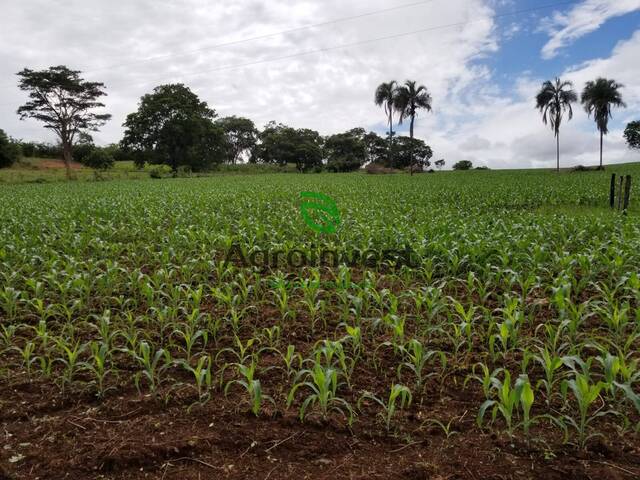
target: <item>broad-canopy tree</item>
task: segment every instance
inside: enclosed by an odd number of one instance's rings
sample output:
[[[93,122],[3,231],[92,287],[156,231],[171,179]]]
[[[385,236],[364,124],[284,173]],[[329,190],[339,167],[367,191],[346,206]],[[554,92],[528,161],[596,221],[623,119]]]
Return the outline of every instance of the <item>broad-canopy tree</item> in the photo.
[[[432,111],[432,98],[427,89],[424,85],[416,86],[416,81],[407,80],[404,84],[396,89],[395,94],[394,107],[399,114],[399,124],[402,124],[406,118],[410,118],[410,139],[414,139],[414,127],[415,119],[420,109],[424,109],[428,112]],[[413,171],[413,152],[410,150],[410,163],[409,167],[412,175]],[[410,141],[410,145],[414,144]]]
[[[71,70],[65,66],[54,66],[44,70],[33,70],[26,68],[16,74],[20,79],[18,85],[21,90],[28,92],[29,100],[16,111],[22,120],[30,118],[43,122],[46,128],[51,130],[58,136],[62,149],[63,160],[67,171],[67,176],[70,176],[70,163],[73,158],[73,144],[80,134],[92,131],[96,131],[112,117],[108,114],[94,111],[105,106],[99,99],[106,95],[104,83],[85,81],[80,75],[80,71]]]
[[[283,165],[290,164],[295,164],[298,171],[305,171],[322,167],[322,138],[318,132],[308,129],[296,129],[280,124],[271,121],[259,135],[259,143],[254,149],[251,162]]]
[[[131,152],[137,165],[142,166],[146,163],[169,165],[175,173],[180,166],[190,167],[194,171],[207,170],[224,159],[226,145],[222,129],[214,124],[213,120],[216,116],[215,110],[209,108],[206,102],[200,100],[196,94],[183,84],[168,84],[156,87],[153,92],[142,97],[137,111],[128,115],[124,124],[125,130],[122,146],[125,150]]]
[[[387,117],[387,122],[389,127],[388,140],[388,161],[391,162],[393,141],[393,114],[395,107],[397,85],[397,81],[392,81],[388,82],[384,82],[378,86],[375,92],[374,101],[377,106],[383,106]]]
[[[550,124],[556,138],[557,156],[557,171],[560,172],[560,153],[559,136],[560,128],[565,112],[568,114],[568,120],[572,120],[573,114],[572,103],[575,103],[579,98],[574,90],[572,82],[568,81],[563,81],[557,77],[554,82],[549,81],[545,81],[536,97],[536,108],[540,110],[544,125]]]
[[[452,168],[454,169],[452,170],[470,170],[473,166],[473,165],[472,161],[468,160],[461,160],[454,164]]]
[[[258,136],[258,131],[253,121],[246,118],[234,116],[217,119],[215,124],[221,128],[224,134],[228,149],[226,157],[226,161],[231,164],[235,164],[246,154],[250,155],[257,142]]]
[[[363,141],[365,145],[365,164],[374,163],[378,163],[382,164],[388,157],[388,144],[384,139],[374,132],[369,132],[363,136]]]
[[[629,147],[636,149],[640,149],[640,121],[633,121],[628,124],[625,129],[624,133],[624,137],[626,140]]]
[[[594,118],[597,128],[600,133],[600,168],[603,168],[603,139],[604,135],[608,134],[608,123],[612,116],[612,107],[625,107],[620,90],[624,86],[611,79],[599,78],[597,80],[587,82],[583,91],[581,101],[588,115]]]
[[[409,169],[412,174],[415,169],[421,171],[431,165],[430,160],[433,154],[432,149],[421,140],[404,136],[399,136],[394,143],[393,150],[392,163],[385,166],[398,169]]]
[[[439,169],[443,168],[445,165],[445,159],[440,159],[436,161],[435,162],[435,166]]]
[[[324,151],[327,162],[327,170],[334,172],[346,172],[358,170],[367,161],[367,152],[365,140],[366,132],[363,128],[356,128],[346,132],[329,136],[325,138],[324,145]]]
[[[0,128],[0,168],[10,167],[12,165],[18,160],[20,152],[20,147],[8,137],[4,131]]]

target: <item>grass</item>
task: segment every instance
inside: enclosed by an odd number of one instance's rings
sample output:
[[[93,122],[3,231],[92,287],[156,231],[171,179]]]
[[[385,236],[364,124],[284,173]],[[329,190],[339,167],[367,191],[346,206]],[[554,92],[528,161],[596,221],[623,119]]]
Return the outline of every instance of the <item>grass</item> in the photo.
[[[23,158],[10,168],[0,169],[0,183],[46,183],[67,181],[66,172],[61,161],[48,159],[32,158]],[[139,179],[148,178],[148,168],[142,171],[137,169],[131,161],[125,161],[121,162],[116,162],[114,168],[105,173],[101,174],[101,178],[106,180],[129,179]],[[89,181],[96,180],[96,176],[93,169],[76,164],[72,172],[74,180]]]
[[[10,168],[0,169],[0,183],[16,184],[23,183],[47,183],[68,181],[62,161],[42,158],[23,158]],[[142,169],[137,168],[132,161],[120,161],[115,163],[113,168],[105,172],[100,172],[98,176],[94,170],[76,163],[72,171],[72,180],[79,181],[137,180],[150,178],[150,172],[159,168],[153,165],[147,165]],[[238,174],[281,173],[290,173],[295,172],[295,166],[289,165],[284,167],[268,165],[221,165],[213,172],[194,174],[190,176],[207,176],[225,174],[229,175]],[[170,176],[169,168],[161,168],[164,176]]]

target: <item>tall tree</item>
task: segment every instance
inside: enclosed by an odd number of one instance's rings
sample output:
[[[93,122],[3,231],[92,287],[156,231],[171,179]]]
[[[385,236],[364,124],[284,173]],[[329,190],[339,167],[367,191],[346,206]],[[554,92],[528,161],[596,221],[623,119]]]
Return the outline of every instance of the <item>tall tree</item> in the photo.
[[[137,111],[128,115],[124,124],[125,130],[122,147],[133,154],[137,165],[142,166],[145,162],[170,165],[174,172],[181,166],[186,166],[195,171],[208,169],[222,161],[226,150],[226,146],[222,129],[214,124],[215,112],[184,84],[168,84],[156,87],[153,92],[142,97]]]
[[[554,133],[556,139],[557,155],[557,171],[560,172],[560,155],[559,136],[560,128],[565,112],[568,113],[568,119],[571,120],[573,116],[572,104],[578,100],[577,94],[573,89],[573,84],[569,81],[563,81],[557,77],[554,82],[550,81],[545,81],[536,97],[536,108],[541,111],[544,125],[549,123]]]
[[[600,134],[600,168],[603,168],[603,139],[604,135],[608,134],[608,121],[612,118],[611,107],[626,107],[621,95],[620,90],[624,86],[611,79],[599,78],[597,80],[587,82],[582,93],[581,101],[585,109],[589,116],[593,116]]]
[[[432,98],[427,89],[424,85],[417,86],[415,81],[407,80],[404,85],[397,88],[395,97],[394,107],[399,113],[399,123],[401,124],[406,118],[410,118],[410,139],[413,140],[414,136],[414,126],[415,118],[419,109],[424,109],[429,112],[432,110]],[[410,172],[413,173],[413,149],[410,152]],[[413,141],[409,143],[413,146]]]
[[[389,131],[389,143],[388,160],[390,164],[392,161],[393,135],[393,113],[396,96],[397,82],[395,81],[391,81],[380,84],[376,89],[374,101],[377,106],[383,106],[388,119]]]
[[[215,123],[222,128],[229,148],[228,157],[228,162],[235,165],[246,151],[250,153],[257,143],[258,132],[252,120],[240,117],[232,116],[218,119]]]
[[[59,137],[62,148],[63,159],[68,177],[70,176],[70,164],[72,160],[74,140],[82,133],[96,131],[111,118],[110,114],[96,114],[95,109],[105,107],[98,99],[106,95],[104,83],[86,81],[80,77],[80,71],[71,70],[65,66],[54,66],[47,69],[36,71],[26,68],[16,74],[20,77],[18,85],[20,89],[29,93],[29,100],[16,111],[21,119],[31,118],[44,122],[45,127],[53,131]]]

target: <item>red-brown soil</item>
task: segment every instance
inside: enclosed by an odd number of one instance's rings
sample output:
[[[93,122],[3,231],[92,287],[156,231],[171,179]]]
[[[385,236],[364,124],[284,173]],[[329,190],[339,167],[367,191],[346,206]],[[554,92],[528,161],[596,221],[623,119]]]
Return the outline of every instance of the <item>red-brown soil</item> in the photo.
[[[64,169],[65,165],[62,160],[46,159],[42,159],[37,164],[37,168],[42,170],[49,169]],[[70,169],[77,170],[83,168],[83,165],[77,162],[70,162]]]
[[[613,429],[609,438],[592,440],[586,451],[562,444],[559,431],[536,432],[548,440],[528,443],[519,435],[511,441],[506,435],[484,432],[475,425],[478,400],[450,384],[439,393],[436,383],[427,385],[425,400],[400,413],[395,422],[397,431],[388,434],[375,416],[376,410],[362,412],[350,430],[342,418],[336,417],[324,422],[317,418],[308,418],[301,424],[294,408],[287,411],[271,408],[258,419],[248,412],[240,397],[231,393],[227,398],[218,390],[204,406],[196,405],[188,409],[195,399],[189,389],[175,392],[167,404],[160,398],[140,394],[133,388],[122,390],[99,402],[90,395],[77,392],[63,401],[56,386],[17,379],[0,383],[0,479],[50,479],[73,478],[139,479],[148,478],[177,479],[225,478],[234,479],[328,479],[343,478],[366,479],[589,479],[640,479],[640,445],[632,438],[620,437]],[[424,421],[436,418],[446,424],[453,419],[451,430],[455,432],[448,439],[442,429]]]

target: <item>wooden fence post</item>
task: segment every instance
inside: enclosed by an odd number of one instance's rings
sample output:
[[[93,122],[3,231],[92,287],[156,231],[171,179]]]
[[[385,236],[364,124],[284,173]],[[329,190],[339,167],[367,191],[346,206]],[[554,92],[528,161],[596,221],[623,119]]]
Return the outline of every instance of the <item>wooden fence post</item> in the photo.
[[[629,204],[630,197],[631,183],[631,175],[627,175],[626,178],[626,183],[624,199],[624,205],[623,209],[625,214],[626,215]]]
[[[618,200],[618,204],[617,209],[620,210],[622,209],[623,192],[624,182],[624,177],[622,174],[620,177],[619,187]]]
[[[614,210],[615,202],[615,197],[616,175],[614,172],[611,177],[610,194],[610,208]]]

